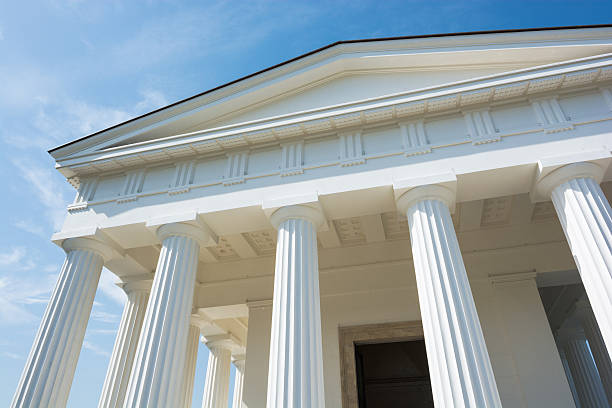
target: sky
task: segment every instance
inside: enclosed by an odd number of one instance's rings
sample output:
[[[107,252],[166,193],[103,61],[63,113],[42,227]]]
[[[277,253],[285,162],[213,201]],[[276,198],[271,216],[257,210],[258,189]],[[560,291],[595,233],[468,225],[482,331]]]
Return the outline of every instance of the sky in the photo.
[[[6,199],[0,201],[0,406],[9,406],[39,324],[64,259],[64,252],[49,241],[51,234],[61,228],[67,205],[73,200],[75,191],[54,168],[48,149],[339,40],[484,30],[611,23],[612,1],[450,1],[259,1],[220,1],[56,0],[22,1],[0,0],[0,183]],[[125,300],[111,271],[103,270],[69,399],[68,407],[96,407]],[[193,407],[201,406],[207,358],[206,346],[199,347]]]

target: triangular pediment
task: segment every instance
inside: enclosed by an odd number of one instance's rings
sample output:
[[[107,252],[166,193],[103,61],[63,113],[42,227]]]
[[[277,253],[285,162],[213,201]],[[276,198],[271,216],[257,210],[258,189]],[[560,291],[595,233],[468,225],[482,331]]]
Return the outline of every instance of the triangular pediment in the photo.
[[[339,106],[346,106],[361,101],[392,96],[418,90],[442,87],[461,81],[472,80],[527,67],[519,64],[507,64],[496,67],[459,67],[452,69],[440,69],[433,67],[423,70],[411,70],[407,68],[394,71],[342,72],[299,88],[288,89],[283,93],[238,110],[229,112],[221,117],[205,121],[194,126],[182,127],[176,134],[184,134],[272,119],[303,112],[310,112],[323,109],[332,109]],[[151,140],[149,134],[142,134],[101,147],[104,149],[113,148]]]
[[[248,127],[250,131],[265,123],[276,121],[280,124],[288,118],[294,119],[301,115],[315,118],[319,112],[347,109],[362,104],[403,96],[443,93],[456,87],[496,80],[527,72],[545,72],[551,65],[587,58],[612,52],[612,28],[599,28],[586,33],[570,30],[478,35],[461,37],[357,43],[332,47],[167,107],[152,113],[50,151],[61,166],[86,161],[88,157],[105,158],[106,153],[141,145],[151,148],[153,142],[165,147],[177,140],[202,133],[204,138],[221,137]]]
[[[514,64],[507,64],[496,67],[457,67],[453,69],[438,69],[434,67],[418,70],[383,71],[363,72],[359,73],[343,72],[314,84],[298,89],[291,90],[284,94],[238,112],[234,112],[221,119],[200,125],[186,130],[191,131],[204,130],[208,128],[225,126],[288,115],[298,112],[304,112],[344,105],[370,99],[379,98],[426,89],[433,89],[446,86],[461,81],[481,78],[496,74],[508,72],[517,69],[530,67],[528,65]]]

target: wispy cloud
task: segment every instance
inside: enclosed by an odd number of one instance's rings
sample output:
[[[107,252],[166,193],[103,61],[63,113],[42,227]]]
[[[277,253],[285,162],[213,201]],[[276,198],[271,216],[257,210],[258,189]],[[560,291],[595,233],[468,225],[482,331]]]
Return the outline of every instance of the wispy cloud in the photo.
[[[115,284],[120,281],[113,273],[104,268],[101,275],[98,287],[103,294],[122,306],[124,305],[127,298],[123,290]]]
[[[12,359],[21,360],[22,358],[22,356],[13,352],[3,351],[1,354],[2,356],[7,357]]]
[[[96,354],[110,358],[111,354],[109,351],[103,349],[87,340],[84,340],[83,343],[82,347],[87,350],[91,351]]]
[[[40,318],[32,312],[27,306],[33,304],[45,304],[48,300],[49,295],[55,284],[57,275],[29,276],[20,273],[18,277],[12,276],[4,276],[0,277],[0,324],[6,324],[10,325],[21,324],[28,324],[36,321]]]
[[[287,3],[256,0],[242,3],[238,8],[235,3],[224,1],[210,1],[203,7],[180,8],[170,13],[166,13],[147,20],[130,36],[110,49],[108,57],[117,62],[109,65],[120,71],[135,72],[180,58],[185,61],[196,58],[206,57],[248,49],[272,34],[277,33],[288,27],[294,29],[308,24],[309,20],[323,12],[322,9],[307,3]],[[274,20],[276,24],[261,24],[265,20]]]
[[[31,219],[25,219],[14,222],[14,226],[22,230],[38,236],[42,238],[47,239],[48,235],[42,225],[38,223]]]
[[[21,122],[8,127],[0,128],[0,138],[7,144],[21,151],[22,156],[29,157],[30,151],[40,152],[49,149],[67,141],[75,139],[116,124],[166,105],[168,101],[162,92],[152,89],[145,89],[140,94],[140,99],[134,104],[127,108],[94,104],[68,97],[55,97],[51,99],[39,96],[30,99],[29,115],[27,123]],[[2,101],[3,97],[0,93],[0,107],[3,105]],[[53,170],[50,165],[44,167]]]
[[[30,159],[21,158],[13,160],[13,165],[19,170],[19,174],[25,179],[40,203],[45,208],[55,230],[59,230],[65,217],[67,199],[66,194],[68,190],[67,184],[62,183],[60,177],[53,173],[54,169],[40,166]]]
[[[113,329],[91,329],[90,332],[92,334],[111,335],[115,335],[117,332],[117,330]]]
[[[18,270],[22,271],[29,270],[33,269],[36,265],[32,258],[26,258],[26,249],[23,247],[12,247],[8,252],[0,253],[0,266],[8,266],[10,265],[13,270]]]
[[[21,247],[15,247],[11,249],[10,248],[9,252],[0,253],[0,265],[10,265],[15,264],[20,261],[24,257],[26,253],[25,248]]]
[[[92,310],[90,318],[92,319],[102,323],[116,323],[119,321],[120,317],[119,315],[98,310]]]

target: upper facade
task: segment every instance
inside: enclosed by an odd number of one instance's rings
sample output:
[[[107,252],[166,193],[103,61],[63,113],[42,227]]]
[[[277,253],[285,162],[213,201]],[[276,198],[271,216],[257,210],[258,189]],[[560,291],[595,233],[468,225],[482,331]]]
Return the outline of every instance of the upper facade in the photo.
[[[395,212],[395,197],[412,186],[442,182],[453,184],[459,202],[530,193],[538,171],[546,171],[541,162],[548,160],[547,168],[582,160],[605,160],[610,156],[609,122],[612,118],[612,26],[513,31],[372,40],[337,43],[260,72],[51,150],[57,168],[78,191],[61,231],[54,236],[56,240],[102,233],[124,251],[158,244],[151,227],[169,219],[202,221],[213,231],[212,249],[202,254],[204,262],[215,262],[237,256],[236,249],[223,248],[218,237],[247,233],[249,248],[241,252],[255,256],[274,252],[274,243],[257,232],[272,229],[268,216],[275,208],[292,203],[317,203],[329,221]],[[330,222],[319,237],[322,244],[352,239],[336,229],[331,238],[324,233],[335,228]],[[120,276],[152,269],[122,265]],[[612,180],[612,172],[607,171],[603,181]],[[546,199],[532,194],[534,202]]]

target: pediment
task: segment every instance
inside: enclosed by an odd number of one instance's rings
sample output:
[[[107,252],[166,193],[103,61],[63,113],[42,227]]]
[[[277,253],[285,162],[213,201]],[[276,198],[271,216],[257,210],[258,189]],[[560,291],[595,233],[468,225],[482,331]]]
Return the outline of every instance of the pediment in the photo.
[[[585,38],[584,33],[544,32],[508,36],[500,35],[471,36],[465,39],[460,38],[423,41],[388,41],[380,43],[353,44],[333,47],[168,107],[138,119],[98,133],[52,151],[61,171],[69,178],[76,172],[61,170],[91,160],[108,160],[120,151],[128,149],[133,152],[139,149],[173,148],[184,140],[208,141],[225,137],[235,138],[223,148],[250,147],[259,137],[239,141],[236,135],[264,131],[273,122],[289,135],[296,134],[289,124],[299,118],[312,124],[300,127],[309,129],[306,133],[316,132],[318,118],[332,112],[351,111],[358,107],[381,106],[402,98],[407,100],[447,94],[455,89],[508,80],[507,78],[543,74],[561,63],[580,64],[580,60],[612,52],[612,29],[597,29]],[[198,153],[197,149],[177,148],[176,152]],[[540,41],[534,45],[534,36]],[[370,118],[377,117],[375,110]],[[320,128],[329,130],[329,125]]]
[[[348,105],[355,102],[409,92],[424,89],[433,89],[461,81],[486,77],[492,75],[530,67],[523,64],[504,64],[503,66],[489,67],[455,67],[451,69],[441,69],[434,67],[423,69],[412,70],[408,67],[395,71],[379,71],[355,73],[351,72],[342,72],[313,84],[298,89],[294,89],[239,112],[231,112],[227,117],[187,129],[188,132],[208,129],[214,127],[220,127],[269,118],[342,105]]]
[[[529,68],[523,64],[506,64],[496,67],[455,67],[451,69],[441,69],[434,67],[416,70],[402,68],[395,71],[386,71],[338,72],[332,76],[298,88],[288,89],[282,93],[235,111],[229,111],[225,115],[190,126],[185,122],[182,128],[177,128],[176,134],[186,134],[282,117],[284,116],[349,105],[370,99],[381,98],[423,89],[433,89],[446,86],[461,81],[477,79],[522,68]],[[104,150],[152,140],[150,134],[146,133],[103,146]]]

